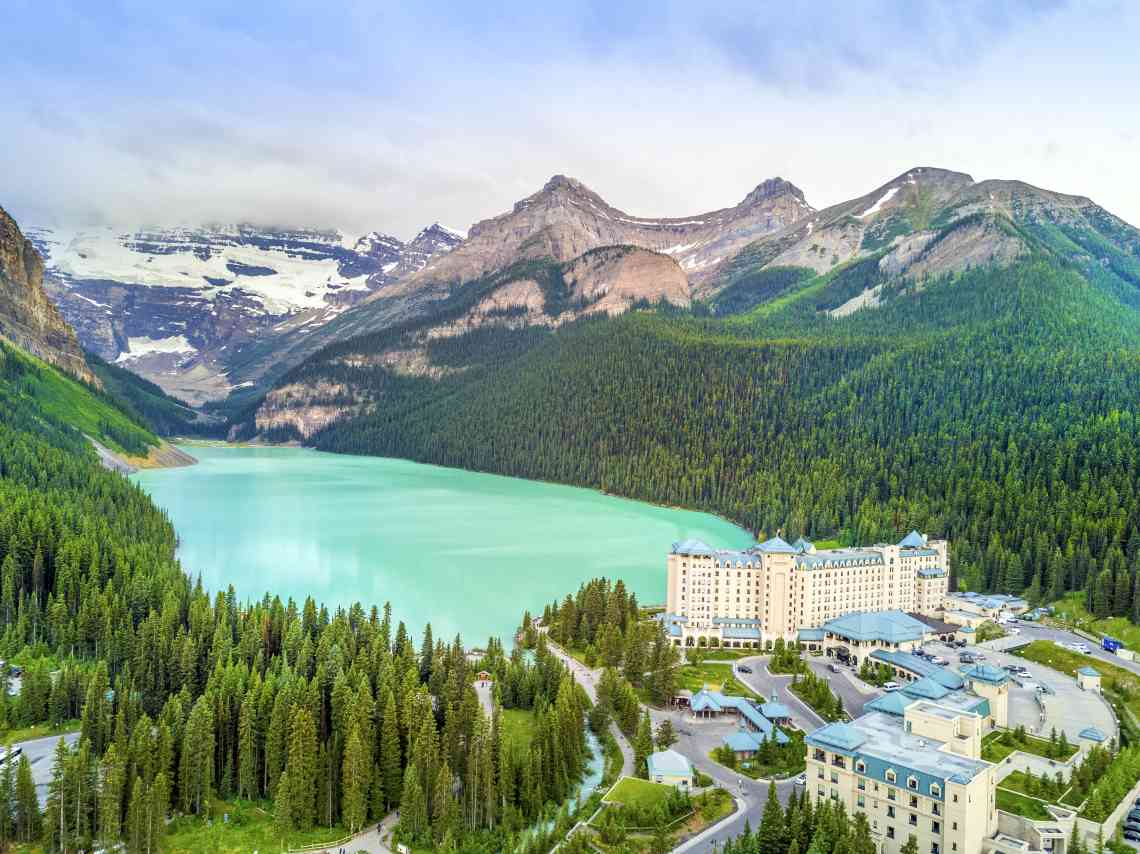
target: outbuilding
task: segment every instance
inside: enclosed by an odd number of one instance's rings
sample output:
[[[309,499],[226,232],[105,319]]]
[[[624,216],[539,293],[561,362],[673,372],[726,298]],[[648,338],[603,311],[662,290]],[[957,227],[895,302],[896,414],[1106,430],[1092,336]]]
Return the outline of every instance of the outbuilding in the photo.
[[[666,784],[687,791],[693,787],[694,781],[693,766],[687,758],[675,750],[670,749],[653,753],[647,758],[648,779],[652,782]]]
[[[1076,672],[1076,679],[1078,685],[1082,690],[1100,692],[1101,688],[1101,674],[1091,666],[1086,665],[1079,668]]]

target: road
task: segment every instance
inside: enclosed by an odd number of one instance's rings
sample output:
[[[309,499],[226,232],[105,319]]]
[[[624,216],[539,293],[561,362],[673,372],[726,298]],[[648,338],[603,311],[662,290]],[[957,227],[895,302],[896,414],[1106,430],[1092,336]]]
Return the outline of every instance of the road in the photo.
[[[1140,662],[1127,660],[1104,650],[1095,642],[1069,631],[1020,621],[1015,624],[1020,631],[1017,640],[1036,640],[1041,639],[1053,641],[1078,642],[1086,643],[1091,649],[1089,657],[1107,662],[1140,675]],[[995,642],[988,642],[982,646],[995,646],[999,648],[1010,645],[1012,639],[1008,637]]]
[[[15,743],[13,747],[19,747],[28,759],[32,769],[33,780],[36,785],[37,794],[41,807],[46,806],[49,783],[51,779],[54,752],[61,736],[55,735]],[[78,742],[79,732],[71,732],[63,735],[65,743],[71,746]]]

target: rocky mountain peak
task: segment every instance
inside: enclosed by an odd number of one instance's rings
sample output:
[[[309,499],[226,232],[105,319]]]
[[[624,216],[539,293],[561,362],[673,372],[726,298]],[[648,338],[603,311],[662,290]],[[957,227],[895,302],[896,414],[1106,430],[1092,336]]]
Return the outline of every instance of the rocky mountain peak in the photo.
[[[24,236],[14,219],[0,207],[0,336],[36,356],[60,367],[83,381],[99,386],[99,381],[88,367],[74,332],[48,297],[43,287],[44,263],[33,243]]]
[[[793,196],[801,201],[806,201],[802,190],[790,182],[778,176],[766,180],[757,185],[742,201],[740,207],[749,207],[757,205],[786,194]]]

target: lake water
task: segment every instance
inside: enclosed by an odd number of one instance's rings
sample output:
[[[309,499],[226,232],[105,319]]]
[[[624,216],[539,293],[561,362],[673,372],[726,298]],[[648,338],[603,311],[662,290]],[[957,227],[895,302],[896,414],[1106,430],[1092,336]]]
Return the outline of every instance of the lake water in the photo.
[[[458,631],[468,646],[482,645],[492,633],[508,642],[525,609],[540,615],[545,604],[577,589],[580,583],[597,576],[623,579],[643,603],[664,603],[666,554],[673,541],[696,536],[715,546],[741,547],[753,542],[746,532],[711,515],[654,506],[576,488],[468,472],[393,459],[334,455],[296,448],[258,448],[184,445],[201,462],[187,468],[146,470],[133,476],[169,514],[180,538],[179,557],[186,572],[200,574],[211,593],[232,584],[241,600],[259,599],[265,591],[302,603],[306,594],[331,608],[359,601],[367,608],[391,601],[394,620],[403,619],[416,637],[429,620],[436,636],[450,640]]]

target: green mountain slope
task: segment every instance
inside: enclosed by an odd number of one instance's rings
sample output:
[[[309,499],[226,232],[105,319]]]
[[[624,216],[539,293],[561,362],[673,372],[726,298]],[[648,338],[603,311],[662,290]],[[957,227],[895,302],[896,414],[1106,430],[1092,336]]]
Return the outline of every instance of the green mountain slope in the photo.
[[[592,486],[638,498],[713,510],[758,531],[875,542],[915,526],[953,537],[958,576],[967,585],[1007,590],[1080,588],[1132,540],[1126,571],[1134,574],[1140,537],[1140,497],[1135,479],[1140,456],[1140,316],[1072,265],[1040,255],[1004,268],[981,268],[918,283],[900,280],[881,308],[837,320],[818,310],[863,273],[853,264],[805,285],[806,297],[724,319],[702,319],[675,311],[635,312],[617,318],[586,320],[534,338],[519,349],[517,333],[458,336],[441,342],[448,351],[478,354],[471,367],[435,380],[392,376],[381,367],[353,366],[340,359],[304,366],[292,379],[311,382],[318,375],[361,390],[376,402],[364,415],[326,427],[312,438],[317,447],[332,451],[394,455],[449,465]]]
[[[46,438],[54,445],[82,455],[90,447],[84,437],[91,437],[115,451],[134,456],[144,455],[161,441],[152,431],[143,426],[113,394],[86,386],[44,362],[0,340],[0,424],[8,429],[33,433]]]

